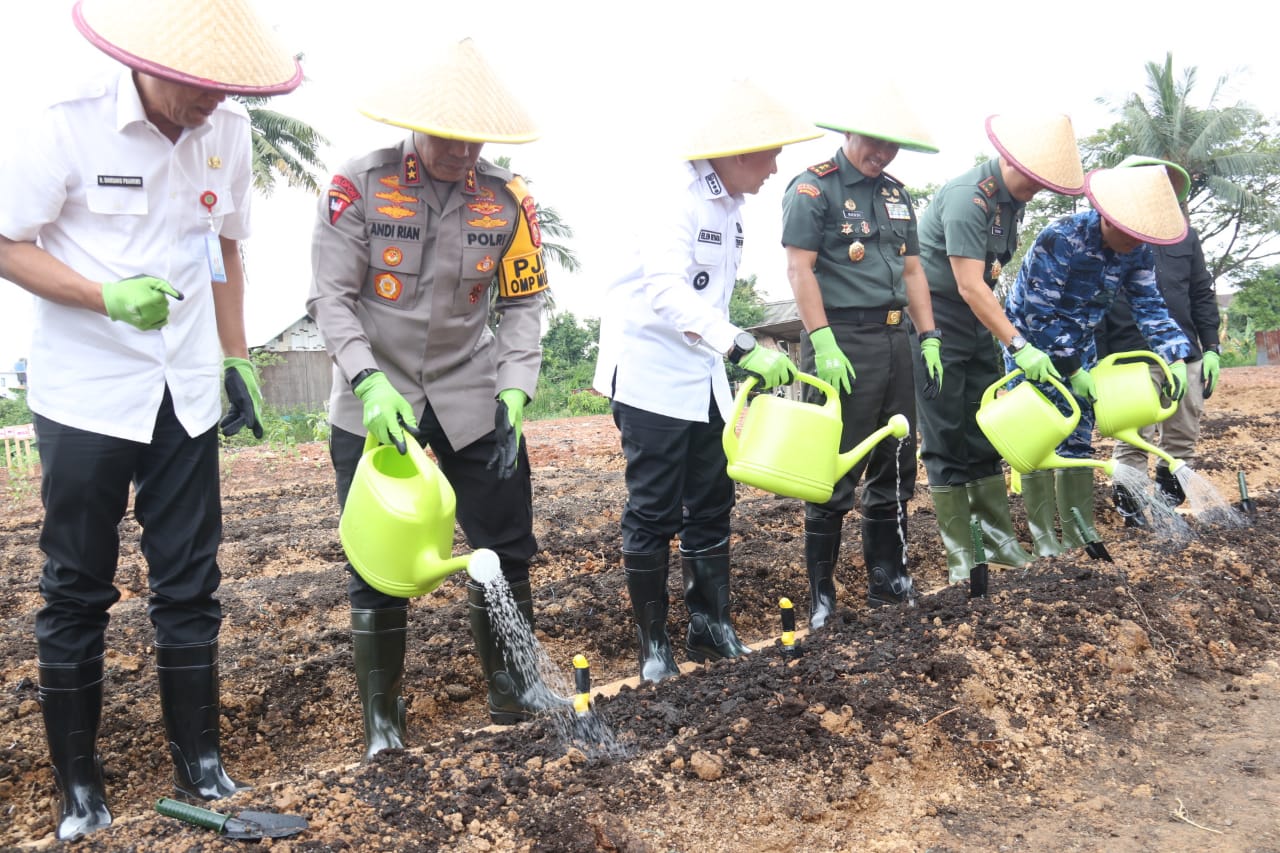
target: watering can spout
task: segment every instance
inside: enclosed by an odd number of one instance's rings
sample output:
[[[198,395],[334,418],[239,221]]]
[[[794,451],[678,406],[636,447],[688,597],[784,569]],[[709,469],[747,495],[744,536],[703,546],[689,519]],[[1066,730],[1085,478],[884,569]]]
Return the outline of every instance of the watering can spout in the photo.
[[[487,549],[478,549],[470,554],[451,557],[443,557],[433,549],[427,549],[421,555],[415,572],[416,580],[414,587],[424,594],[432,591],[441,585],[450,575],[465,570],[472,579],[483,585],[494,579],[501,573],[499,560],[495,552]]]
[[[1074,468],[1078,467],[1091,468],[1100,468],[1109,477],[1114,475],[1117,463],[1114,459],[1101,460],[1080,458],[1066,458],[1053,454],[1042,461],[1041,468]]]
[[[909,423],[906,417],[900,413],[892,415],[885,425],[868,436],[854,447],[838,456],[836,470],[838,479],[846,475],[852,468],[878,445],[881,441],[890,436],[901,440],[907,435],[909,428]]]

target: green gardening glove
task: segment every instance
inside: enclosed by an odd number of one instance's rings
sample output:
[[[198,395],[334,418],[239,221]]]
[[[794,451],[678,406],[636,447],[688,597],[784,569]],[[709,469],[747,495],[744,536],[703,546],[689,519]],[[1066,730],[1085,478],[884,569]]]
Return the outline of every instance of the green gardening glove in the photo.
[[[815,350],[815,368],[818,378],[844,393],[849,394],[856,377],[852,364],[839,347],[829,326],[825,326],[810,332],[810,340]]]
[[[498,479],[508,479],[515,473],[519,458],[519,451],[522,433],[523,410],[528,398],[523,391],[516,389],[506,389],[498,393],[495,415],[495,446],[487,465],[488,470],[497,470]]]
[[[146,275],[137,275],[124,280],[102,283],[102,295],[107,314],[114,321],[125,322],[143,331],[159,329],[167,324],[169,312],[169,296],[182,301],[183,295],[162,279]]]
[[[920,341],[921,355],[927,378],[923,392],[924,399],[933,400],[937,398],[941,389],[944,371],[940,353],[940,338],[932,337]]]
[[[1220,357],[1218,353],[1207,350],[1203,353],[1202,376],[1204,391],[1202,396],[1206,399],[1210,398],[1216,387],[1220,374]]]
[[[264,434],[261,413],[261,392],[256,372],[251,362],[246,359],[237,357],[226,357],[224,361],[224,386],[228,401],[228,411],[220,423],[221,432],[228,437],[235,435],[244,427],[248,426],[256,438],[261,439]]]
[[[1085,368],[1081,368],[1069,377],[1070,384],[1073,394],[1078,398],[1092,402],[1096,401],[1096,383],[1090,373]]]
[[[1169,365],[1172,381],[1162,389],[1165,395],[1174,402],[1180,401],[1185,394],[1187,382],[1187,369],[1185,361],[1179,360]]]
[[[1061,375],[1053,364],[1051,359],[1047,354],[1027,343],[1013,357],[1016,364],[1022,371],[1026,378],[1034,382],[1043,382],[1049,376],[1061,380]]]
[[[404,434],[404,427],[414,431],[418,425],[412,409],[406,400],[391,384],[383,372],[378,371],[371,374],[354,387],[354,392],[364,404],[363,421],[366,428],[383,444],[393,444],[402,455],[407,452]]]
[[[787,384],[793,381],[796,373],[795,367],[786,354],[778,350],[757,345],[739,360],[738,366],[757,377],[763,390],[783,384]]]

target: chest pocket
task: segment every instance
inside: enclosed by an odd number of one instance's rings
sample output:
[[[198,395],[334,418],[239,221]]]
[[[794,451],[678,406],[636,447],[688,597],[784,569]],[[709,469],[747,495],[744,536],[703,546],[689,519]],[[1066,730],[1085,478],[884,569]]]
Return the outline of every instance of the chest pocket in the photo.
[[[454,315],[463,315],[479,309],[488,311],[488,290],[494,282],[504,255],[511,240],[511,230],[463,228],[462,265],[458,287],[454,295],[453,310]]]
[[[93,185],[85,187],[85,204],[90,212],[99,216],[99,228],[125,236],[130,236],[136,233],[139,217],[144,217],[150,212],[146,190],[142,187],[102,186]]]
[[[700,293],[706,290],[707,286],[723,272],[729,251],[741,252],[731,247],[736,235],[727,234],[706,225],[700,226],[693,245],[693,269],[690,284]]]
[[[422,244],[417,241],[371,238],[369,265],[363,298],[367,298],[369,302],[399,310],[411,310],[418,300],[422,255]]]

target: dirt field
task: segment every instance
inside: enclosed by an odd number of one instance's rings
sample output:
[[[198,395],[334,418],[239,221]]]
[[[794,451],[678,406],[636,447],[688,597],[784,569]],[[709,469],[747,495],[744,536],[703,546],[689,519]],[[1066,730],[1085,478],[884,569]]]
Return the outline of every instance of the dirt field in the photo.
[[[484,689],[467,626],[463,582],[456,576],[412,606],[405,687],[411,747],[362,764],[361,718],[356,696],[332,474],[323,445],[305,445],[291,453],[254,449],[225,457],[221,662],[224,754],[233,775],[257,786],[216,807],[269,809],[306,816],[308,831],[272,845],[277,850],[791,851],[796,850],[1058,851],[1280,850],[1280,467],[1272,450],[1280,440],[1280,367],[1223,370],[1222,386],[1209,402],[1197,471],[1228,501],[1238,500],[1237,471],[1243,470],[1261,513],[1252,527],[1232,528],[1189,518],[1194,535],[1183,541],[1122,527],[1109,502],[1109,483],[1097,477],[1098,526],[1115,563],[1091,560],[1082,550],[992,576],[989,598],[969,600],[961,587],[949,588],[931,504],[922,490],[910,509],[909,552],[916,583],[929,591],[917,608],[866,609],[857,519],[846,521],[838,615],[788,664],[770,641],[779,632],[778,598],[789,595],[804,626],[808,603],[800,503],[741,487],[734,523],[735,613],[740,636],[766,645],[748,658],[691,670],[667,682],[597,697],[596,712],[626,753],[610,755],[568,744],[550,720],[499,731],[485,729]],[[568,673],[574,653],[589,657],[595,687],[636,675],[635,635],[618,556],[618,518],[624,495],[616,432],[608,417],[528,424],[541,554],[533,570],[540,644]],[[160,720],[136,524],[128,517],[118,580],[125,591],[108,629],[108,684],[100,743],[115,824],[76,845],[81,850],[225,849],[214,834],[154,813],[155,799],[170,794],[171,769]],[[53,784],[36,695],[36,654],[31,631],[40,566],[38,481],[0,476],[0,848],[51,845]],[[670,629],[679,638],[687,625],[675,568]]]

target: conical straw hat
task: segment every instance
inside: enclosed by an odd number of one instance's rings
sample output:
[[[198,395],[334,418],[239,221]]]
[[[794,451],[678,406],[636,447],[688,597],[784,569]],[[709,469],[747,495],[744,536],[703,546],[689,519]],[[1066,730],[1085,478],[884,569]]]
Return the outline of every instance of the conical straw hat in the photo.
[[[360,107],[361,112],[378,121],[444,138],[473,142],[522,143],[538,139],[538,132],[532,120],[501,81],[470,38],[465,38],[442,53],[431,56],[426,62],[393,75],[393,83],[366,97]]]
[[[1187,225],[1165,168],[1153,165],[1093,170],[1086,176],[1085,192],[1096,209],[1113,225],[1136,239],[1159,245],[1171,245],[1180,242],[1186,235]]]
[[[715,102],[713,114],[692,134],[684,158],[689,160],[727,156],[767,150],[819,137],[823,134],[813,124],[790,110],[749,80],[739,80],[731,83],[724,93],[713,96]]]
[[[1165,167],[1174,190],[1180,203],[1186,201],[1189,194],[1191,183],[1190,177],[1184,168],[1173,162],[1156,158],[1139,155],[1130,155],[1117,164],[1116,168],[1150,165],[1157,165]]]
[[[1070,118],[1064,114],[1040,115],[991,115],[986,120],[987,135],[1003,157],[1021,173],[1054,192],[1069,195],[1081,195],[1084,190],[1084,176],[1079,151]]]
[[[263,20],[253,10],[247,0],[78,0],[72,11],[75,27],[95,46],[132,69],[184,85],[242,95],[268,96],[292,91],[303,81],[301,67]]]
[[[851,99],[853,103],[845,112],[842,120],[827,122],[819,121],[816,126],[844,133],[846,132],[896,143],[903,149],[925,153],[937,153],[939,149],[933,141],[932,136],[918,119],[905,105],[904,99],[900,92],[890,84],[879,84],[871,92],[861,93]]]

